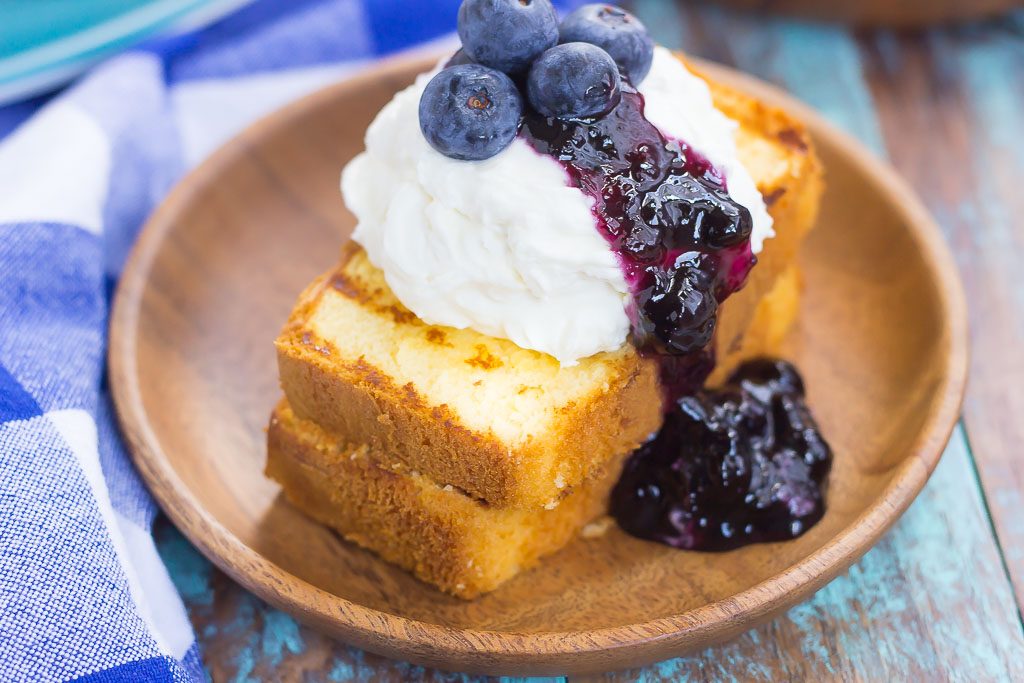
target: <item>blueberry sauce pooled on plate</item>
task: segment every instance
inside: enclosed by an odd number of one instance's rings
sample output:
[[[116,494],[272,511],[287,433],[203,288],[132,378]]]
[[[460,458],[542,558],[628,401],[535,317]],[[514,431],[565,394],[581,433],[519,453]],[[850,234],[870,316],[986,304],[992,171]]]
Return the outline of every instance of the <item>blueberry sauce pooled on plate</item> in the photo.
[[[833,457],[804,401],[804,384],[792,364],[777,360],[759,359],[742,364],[720,390],[704,390],[675,402],[660,433],[631,456],[612,495],[611,512],[621,527],[632,535],[689,550],[722,551],[757,542],[781,541],[798,537],[822,518],[824,511],[823,489]]]
[[[606,116],[590,119],[546,118],[532,110],[526,111],[520,135],[538,151],[560,161],[574,184],[594,200],[594,213],[602,232],[617,255],[634,298],[629,311],[636,345],[644,353],[657,356],[661,366],[661,380],[670,401],[699,389],[715,364],[709,347],[713,337],[719,304],[743,285],[756,260],[750,248],[752,221],[748,210],[729,198],[724,180],[706,159],[680,141],[668,139],[644,117],[643,96],[623,79],[619,103]]]

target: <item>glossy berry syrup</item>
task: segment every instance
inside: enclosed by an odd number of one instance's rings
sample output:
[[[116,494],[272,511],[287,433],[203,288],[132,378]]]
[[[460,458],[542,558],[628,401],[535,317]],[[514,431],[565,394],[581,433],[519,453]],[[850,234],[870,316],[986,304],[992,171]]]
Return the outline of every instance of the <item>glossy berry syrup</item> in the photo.
[[[798,537],[824,515],[823,488],[831,463],[831,452],[805,405],[803,384],[795,369],[787,362],[763,359],[741,365],[721,390],[700,392],[680,399],[668,414],[662,431],[632,455],[612,495],[611,513],[627,533],[683,549],[721,551],[756,542],[779,541]]]
[[[537,151],[559,160],[573,184],[593,199],[598,226],[617,255],[633,297],[629,310],[634,342],[643,354],[658,358],[667,418],[661,431],[631,456],[612,495],[611,511],[624,531],[683,549],[718,551],[757,542],[783,540],[799,536],[824,515],[822,490],[832,456],[805,404],[803,382],[791,364],[764,359],[743,364],[720,391],[701,390],[714,365],[712,346],[719,304],[742,287],[756,260],[750,248],[752,221],[748,211],[728,197],[725,180],[707,160],[680,141],[665,138],[644,116],[644,98],[624,81],[621,102],[600,118],[584,120],[547,119],[528,108],[519,134]]]
[[[557,159],[565,168],[572,183],[594,200],[593,210],[602,232],[617,255],[633,297],[629,311],[635,345],[645,354],[658,356],[662,383],[667,395],[666,404],[701,387],[714,365],[710,345],[715,329],[718,307],[729,295],[741,288],[756,260],[750,249],[751,218],[748,211],[728,197],[724,180],[707,160],[681,141],[668,139],[644,117],[644,98],[624,80],[620,103],[608,113],[595,119],[569,120],[546,118],[528,109],[519,134],[537,151]]]

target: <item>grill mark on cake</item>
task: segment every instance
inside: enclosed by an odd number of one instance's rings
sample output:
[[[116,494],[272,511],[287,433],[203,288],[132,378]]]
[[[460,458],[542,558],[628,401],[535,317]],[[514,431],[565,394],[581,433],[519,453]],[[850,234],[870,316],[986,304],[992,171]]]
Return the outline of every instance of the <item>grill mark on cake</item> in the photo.
[[[788,147],[803,152],[808,151],[808,144],[802,131],[795,128],[785,128],[777,133],[777,138]]]
[[[329,281],[330,287],[345,297],[361,303],[367,302],[370,298],[367,292],[359,287],[355,281],[342,271],[337,271],[331,276]]]
[[[773,205],[786,193],[786,187],[779,187],[763,195],[763,199],[767,207],[771,207]]]
[[[739,333],[734,336],[732,340],[728,346],[728,353],[735,353],[739,351],[742,345],[743,339],[742,333]]]
[[[388,304],[384,305],[380,305],[376,307],[377,312],[390,316],[395,323],[401,325],[421,325],[423,324],[416,315],[404,307],[396,304]]]
[[[282,340],[287,337],[291,338],[303,329],[311,317],[323,294],[330,286],[330,273],[326,273],[320,276],[301,292],[298,302],[289,317],[277,340],[276,344],[280,344]]]
[[[436,345],[452,348],[454,345],[448,342],[447,335],[443,330],[435,327],[431,327],[426,330],[425,336],[427,341]]]
[[[340,270],[336,271],[329,279],[329,286],[340,294],[349,299],[365,305],[372,305],[375,312],[386,315],[399,325],[423,325],[422,321],[418,317],[399,302],[395,300],[392,293],[378,287],[368,290],[361,286],[358,276],[353,277],[344,272],[344,268],[348,263]]]
[[[490,352],[486,345],[482,344],[478,344],[474,347],[476,352],[474,356],[467,358],[464,362],[470,366],[485,370],[492,370],[503,366],[504,364],[502,360]]]

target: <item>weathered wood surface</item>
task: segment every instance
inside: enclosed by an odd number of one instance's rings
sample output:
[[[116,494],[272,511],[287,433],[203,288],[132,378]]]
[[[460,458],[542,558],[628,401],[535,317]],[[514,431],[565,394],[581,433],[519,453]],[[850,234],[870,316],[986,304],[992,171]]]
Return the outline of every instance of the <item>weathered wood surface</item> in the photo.
[[[1021,454],[1024,438],[1024,271],[1020,264],[1024,251],[1024,83],[1024,15],[1024,11],[1002,22],[937,32],[900,43],[892,34],[860,35],[868,77],[876,103],[882,132],[893,161],[912,182],[932,209],[954,248],[969,299],[972,336],[971,381],[964,408],[964,421],[976,466],[1008,572],[1016,590],[1018,608],[1024,607],[1024,459]]]
[[[954,246],[970,300],[974,354],[964,421],[930,483],[896,528],[855,566],[804,605],[726,645],[642,670],[609,675],[607,680],[1024,680],[1024,647],[1020,611],[1024,596],[1024,467],[1014,455],[1024,440],[1024,352],[1024,270],[1016,266],[1024,251],[1024,194],[1019,188],[1024,171],[1024,14],[968,27],[937,29],[918,35],[848,31],[838,27],[742,15],[713,7],[649,0],[632,3],[660,42],[743,69],[794,92],[897,166],[928,203]],[[326,639],[245,593],[212,567],[166,524],[158,534],[163,555],[187,603],[213,680],[466,680],[366,654]]]
[[[986,17],[1021,6],[1021,0],[798,0],[716,0],[731,6],[753,9],[759,9],[798,16],[832,20],[839,20],[869,26],[895,26],[906,27],[930,25],[935,23]]]

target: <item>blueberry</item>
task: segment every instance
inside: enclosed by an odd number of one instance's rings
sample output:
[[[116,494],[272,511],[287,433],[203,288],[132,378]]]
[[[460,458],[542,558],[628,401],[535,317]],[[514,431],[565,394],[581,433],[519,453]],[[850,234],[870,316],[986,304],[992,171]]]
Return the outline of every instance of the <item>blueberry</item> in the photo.
[[[637,294],[637,329],[643,337],[642,341],[670,355],[686,354],[699,351],[710,343],[714,333],[718,304],[712,291],[712,279],[707,272],[703,258],[691,252],[680,256],[668,270],[651,267],[651,282]]]
[[[621,99],[621,81],[617,66],[608,53],[598,47],[585,43],[567,43],[549,49],[535,61],[530,70],[527,85],[528,98],[533,107],[544,116],[566,119],[579,119],[603,115],[615,107]]]
[[[560,43],[587,42],[600,47],[609,53],[618,64],[624,75],[635,87],[645,78],[650,69],[653,58],[654,43],[643,24],[633,15],[617,7],[601,3],[584,5],[566,16],[560,27]]]
[[[444,155],[461,160],[480,160],[492,157],[507,147],[517,135],[522,115],[522,100],[518,90],[510,78],[501,72],[476,64],[465,64],[445,68],[432,78],[422,94],[419,105],[420,127],[429,144]]]
[[[538,56],[558,42],[558,18],[550,0],[464,0],[459,10],[457,28],[466,54],[474,61],[510,74],[516,74],[525,71]]]
[[[722,190],[714,189],[710,194],[708,203],[703,207],[698,207],[705,212],[705,218],[706,222],[702,237],[705,243],[713,249],[723,249],[727,247],[735,246],[749,239],[753,228],[753,223],[751,215],[748,209],[734,200]]]
[[[456,51],[445,65],[445,67],[449,67],[475,63],[467,54],[464,49],[461,48],[457,51]]]

